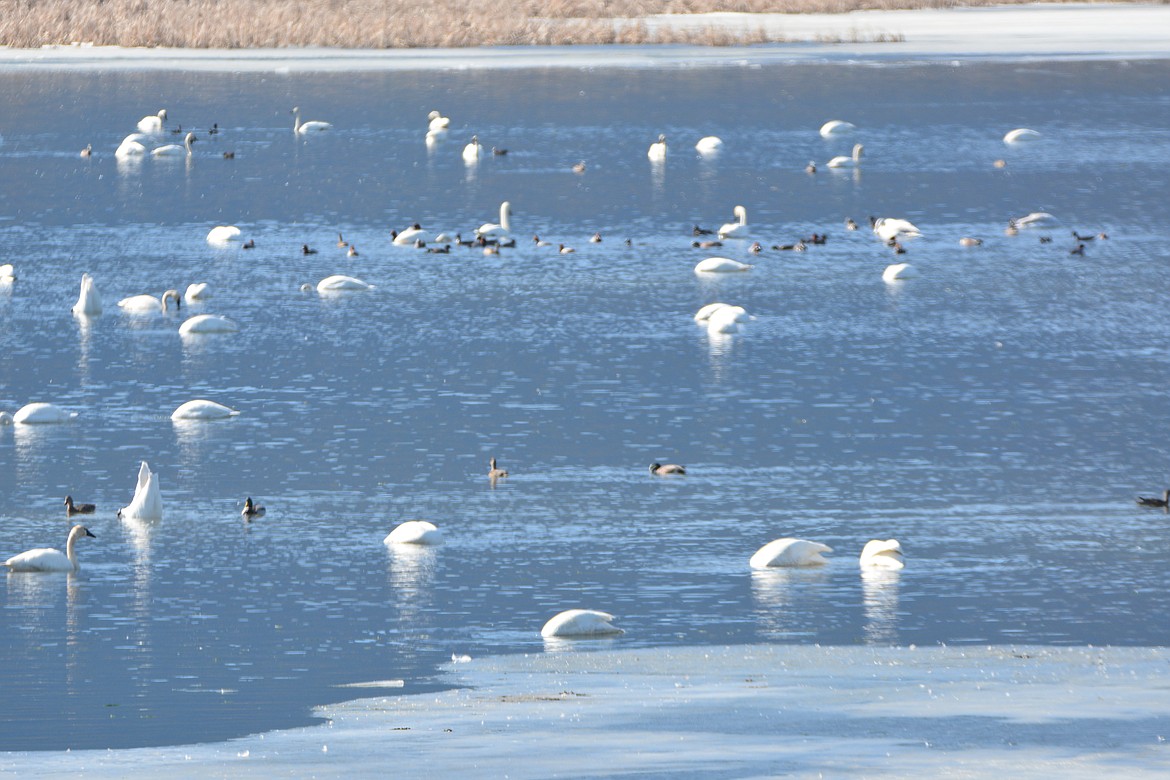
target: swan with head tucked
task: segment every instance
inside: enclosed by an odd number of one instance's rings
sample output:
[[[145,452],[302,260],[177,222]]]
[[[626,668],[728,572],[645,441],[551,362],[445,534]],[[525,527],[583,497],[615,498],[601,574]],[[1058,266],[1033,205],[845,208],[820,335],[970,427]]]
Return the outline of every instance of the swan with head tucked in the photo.
[[[753,266],[749,264],[744,263],[728,258],[712,257],[700,261],[694,268],[694,273],[721,273],[742,272],[750,270]]]
[[[624,630],[612,625],[613,615],[602,611],[586,609],[571,609],[558,614],[545,623],[541,630],[541,636],[547,638],[566,637],[597,637],[624,634]]]
[[[294,133],[299,134],[307,134],[320,132],[332,129],[332,124],[328,122],[313,120],[302,122],[300,118],[300,111],[299,107],[295,107],[291,110],[294,115]]]
[[[175,409],[171,416],[172,421],[191,420],[204,420],[221,419],[239,415],[240,412],[213,401],[202,399],[195,399],[184,403]]]
[[[500,204],[499,223],[485,223],[475,230],[476,235],[484,237],[505,236],[510,233],[510,226],[511,206],[509,201],[505,201]]]
[[[239,328],[235,322],[223,316],[210,314],[199,314],[184,321],[179,328],[180,335],[197,334],[228,333],[238,332]]]
[[[396,544],[437,545],[442,543],[442,534],[438,527],[429,521],[421,520],[404,521],[392,530],[384,539],[384,544],[390,545]]]
[[[657,141],[651,144],[648,150],[647,155],[650,160],[656,162],[660,162],[665,160],[667,155],[667,146],[666,139],[664,134],[660,134]]]
[[[1033,212],[1024,216],[1010,219],[1008,225],[1016,228],[1047,227],[1053,226],[1059,222],[1051,213],[1045,212]]]
[[[871,567],[891,569],[904,569],[904,561],[903,552],[899,542],[893,539],[886,540],[871,540],[864,547],[860,555],[859,562],[860,567]]]
[[[703,306],[696,312],[693,318],[695,322],[702,323],[706,323],[714,313],[721,309],[728,308],[730,304],[719,302],[715,302]]]
[[[750,568],[761,569],[780,567],[804,567],[825,565],[827,561],[822,557],[822,553],[832,552],[832,548],[822,543],[793,538],[781,538],[768,543],[758,550],[749,560]]]
[[[723,224],[717,231],[719,238],[738,238],[747,236],[748,232],[746,209],[743,205],[736,205],[733,210],[733,215],[737,218],[735,222]]]
[[[742,306],[724,306],[711,313],[706,322],[709,334],[726,334],[735,333],[740,330],[740,323],[750,317]]]
[[[181,308],[181,300],[177,290],[171,289],[166,291],[159,297],[144,294],[128,297],[120,300],[117,305],[124,310],[134,312],[152,312],[160,310],[165,313],[168,309],[168,301],[174,301],[177,310]]]
[[[147,461],[142,461],[138,475],[133,499],[129,505],[118,510],[117,517],[124,519],[153,520],[161,520],[163,515],[163,508],[157,475],[150,471]]]
[[[900,263],[890,265],[883,271],[882,278],[884,282],[890,283],[903,280],[915,278],[919,276],[918,270],[908,263]]]
[[[400,232],[396,232],[393,237],[392,243],[399,246],[412,245],[417,241],[421,241],[425,243],[430,241],[431,237],[428,231],[424,230],[418,222]]]
[[[192,153],[191,145],[198,140],[194,133],[188,132],[182,145],[176,144],[169,144],[155,148],[151,152],[152,156],[159,157],[172,157],[185,156],[190,157]]]
[[[146,153],[146,146],[140,142],[147,136],[141,133],[134,133],[125,137],[115,151],[115,157],[119,159],[133,158],[141,156]]]
[[[374,286],[354,277],[342,275],[332,275],[321,280],[315,287],[318,292],[349,291],[360,291],[371,290]]]
[[[1019,128],[1009,131],[1003,138],[1004,142],[1010,144],[1023,141],[1034,140],[1040,138],[1041,134],[1037,131],[1027,128]]]
[[[214,244],[219,245],[226,244],[237,238],[241,235],[241,231],[237,226],[231,225],[221,225],[211,229],[207,235],[206,239],[209,244]]]
[[[831,158],[827,163],[827,167],[832,168],[846,168],[859,166],[861,158],[864,148],[862,144],[858,143],[853,146],[852,154],[849,156],[842,155]]]
[[[161,109],[157,114],[145,116],[137,122],[137,127],[140,132],[146,134],[154,134],[161,133],[163,129],[163,124],[167,117],[167,113],[165,109]]]
[[[849,122],[842,120],[830,120],[822,125],[818,133],[825,138],[829,138],[834,136],[845,135],[853,131],[856,126]]]
[[[429,132],[438,132],[448,130],[450,123],[450,118],[442,116],[440,112],[436,110],[432,110],[428,115],[428,128]]]
[[[183,297],[188,303],[199,301],[211,297],[210,286],[206,283],[193,283],[188,285]]]
[[[478,162],[481,152],[481,145],[478,141],[477,135],[473,135],[471,141],[462,149],[462,158],[467,162]]]
[[[707,136],[702,138],[697,142],[695,147],[698,152],[703,155],[708,155],[720,151],[723,146],[723,140],[716,136]]]
[[[67,422],[77,417],[78,412],[69,412],[51,403],[39,402],[34,402],[21,407],[13,416],[13,422],[20,424],[54,424]]]
[[[82,276],[78,301],[72,308],[73,313],[92,316],[101,314],[102,310],[101,298],[92,277],[87,273]]]
[[[912,223],[907,220],[899,218],[878,218],[870,217],[873,232],[884,241],[888,242],[901,238],[910,238],[922,236],[921,231]]]
[[[3,563],[12,572],[77,572],[80,567],[74,548],[77,540],[86,537],[97,538],[84,525],[74,525],[68,534],[65,553],[53,548],[35,548],[10,558]]]

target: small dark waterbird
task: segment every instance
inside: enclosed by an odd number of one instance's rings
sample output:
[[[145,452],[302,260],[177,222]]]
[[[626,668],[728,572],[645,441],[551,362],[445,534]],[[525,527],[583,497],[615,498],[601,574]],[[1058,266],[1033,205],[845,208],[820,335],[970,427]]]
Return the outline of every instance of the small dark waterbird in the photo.
[[[1140,506],[1152,508],[1161,508],[1165,509],[1170,508],[1170,488],[1164,491],[1162,498],[1146,497],[1138,497],[1135,502]]]
[[[67,516],[71,516],[75,514],[87,514],[94,513],[96,508],[94,504],[88,503],[75,504],[71,495],[66,495],[64,502]]]

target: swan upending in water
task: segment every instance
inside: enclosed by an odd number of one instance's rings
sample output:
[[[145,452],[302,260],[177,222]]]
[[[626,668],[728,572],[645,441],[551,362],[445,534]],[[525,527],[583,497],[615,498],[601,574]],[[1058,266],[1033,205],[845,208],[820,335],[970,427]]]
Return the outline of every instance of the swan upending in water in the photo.
[[[707,136],[702,138],[696,143],[695,148],[700,154],[707,155],[720,151],[723,145],[723,140],[716,136]]]
[[[42,402],[34,402],[21,407],[13,416],[13,422],[20,424],[54,424],[66,422],[77,417],[79,413],[69,412],[53,404]]]
[[[404,521],[392,530],[383,540],[386,545],[397,544],[437,545],[442,543],[442,533],[432,522],[421,520]]]
[[[79,297],[77,303],[71,308],[75,314],[90,315],[100,315],[102,311],[101,299],[93,279],[89,274],[84,273],[81,280]]]
[[[828,562],[822,557],[822,553],[832,552],[832,548],[821,543],[793,538],[781,538],[768,543],[758,550],[749,560],[750,568],[763,569],[775,567],[803,567],[824,565]]]
[[[213,401],[202,399],[195,399],[184,403],[175,409],[171,416],[172,421],[189,420],[202,420],[221,419],[239,415],[240,412]]]
[[[723,224],[717,231],[719,238],[733,238],[744,237],[748,235],[746,209],[743,205],[738,205],[733,208],[733,215],[737,218],[735,222]]]
[[[1040,133],[1034,130],[1027,128],[1019,128],[1009,131],[1003,138],[1004,142],[1010,144],[1022,141],[1034,140],[1042,136]]]
[[[864,546],[859,559],[859,565],[863,567],[871,567],[891,569],[901,569],[905,567],[902,549],[899,542],[893,539],[886,540],[871,540]]]
[[[706,320],[708,334],[727,334],[739,332],[740,327],[739,323],[749,318],[745,308],[738,306],[725,306],[712,312]]]
[[[889,283],[918,277],[919,273],[909,262],[889,265],[883,272],[882,277],[883,281]]]
[[[830,120],[821,126],[819,133],[822,137],[827,138],[834,136],[847,134],[856,128],[855,124],[842,120]]]
[[[239,328],[235,322],[223,316],[210,314],[200,314],[185,320],[179,327],[180,335],[195,334],[224,333],[238,332]]]
[[[153,520],[161,520],[163,515],[163,508],[157,475],[151,472],[146,461],[142,461],[138,475],[134,496],[130,504],[118,510],[117,517],[124,519]]]
[[[328,122],[314,120],[302,122],[300,118],[300,111],[299,107],[295,107],[291,110],[294,115],[294,133],[299,134],[305,134],[321,132],[333,128],[332,124]]]
[[[499,223],[485,223],[475,230],[476,235],[485,237],[500,236],[507,236],[510,232],[510,226],[511,206],[509,201],[505,201],[500,204]]]
[[[827,163],[827,167],[832,168],[838,168],[855,167],[859,166],[864,147],[862,144],[858,143],[854,145],[851,156],[836,156],[830,159]]]
[[[155,148],[151,152],[152,156],[192,156],[192,150],[191,145],[198,140],[194,133],[186,133],[183,145],[175,144],[169,144]]]
[[[67,536],[66,552],[51,548],[35,548],[10,558],[3,563],[12,572],[75,572],[80,569],[74,547],[77,540],[84,537],[97,538],[84,525],[74,525]]]
[[[541,635],[546,638],[561,637],[596,637],[623,634],[624,630],[611,624],[615,618],[612,614],[590,609],[571,609],[560,613],[548,620],[541,630]]]
[[[741,272],[750,270],[753,266],[749,264],[743,263],[729,258],[711,257],[699,262],[694,269],[694,273],[718,273]]]
[[[241,230],[237,227],[233,225],[221,225],[211,229],[207,235],[206,241],[211,244],[224,244],[228,243],[241,235]]]
[[[667,155],[667,146],[666,139],[664,134],[660,134],[657,141],[651,144],[648,150],[647,155],[650,160],[656,162],[660,162],[665,160]]]
[[[150,134],[160,133],[163,128],[163,124],[167,117],[167,111],[162,109],[156,114],[152,115],[148,115],[139,120],[137,124],[137,128],[141,133]]]
[[[373,289],[373,285],[367,283],[359,279],[353,277],[342,275],[333,275],[323,279],[316,285],[317,292],[345,291],[360,291]]]
[[[189,303],[205,299],[211,296],[210,288],[208,283],[192,283],[187,287],[183,297]]]
[[[117,305],[124,310],[136,312],[151,312],[160,310],[165,313],[168,309],[168,301],[174,301],[177,309],[181,308],[181,300],[177,290],[171,289],[166,291],[159,297],[155,297],[148,294],[137,295],[121,299]]]

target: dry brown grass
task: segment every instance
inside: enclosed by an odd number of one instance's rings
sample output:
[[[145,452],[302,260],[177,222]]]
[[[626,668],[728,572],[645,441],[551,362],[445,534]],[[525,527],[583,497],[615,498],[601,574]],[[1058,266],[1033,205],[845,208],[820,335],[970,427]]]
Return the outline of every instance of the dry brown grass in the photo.
[[[637,17],[666,13],[690,14],[717,11],[764,13],[848,12],[852,10],[990,5],[992,0],[824,0],[493,0],[287,0],[0,0],[0,45],[23,48],[76,42],[139,47],[243,48],[323,46],[346,48],[419,48],[494,45],[534,45],[684,43],[726,46],[779,41],[761,29],[740,33],[715,28],[653,31]],[[998,4],[1029,0],[999,0]]]

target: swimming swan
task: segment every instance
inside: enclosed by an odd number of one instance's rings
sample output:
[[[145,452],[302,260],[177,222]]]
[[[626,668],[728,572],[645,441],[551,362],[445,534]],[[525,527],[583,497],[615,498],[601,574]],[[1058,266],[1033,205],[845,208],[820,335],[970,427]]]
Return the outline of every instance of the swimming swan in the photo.
[[[160,310],[164,312],[168,311],[168,301],[174,301],[177,309],[181,308],[181,302],[177,290],[172,289],[165,291],[159,298],[146,294],[138,295],[125,298],[119,301],[117,305],[124,310],[135,312],[151,312]]]
[[[121,519],[161,520],[163,515],[163,508],[157,475],[151,472],[147,463],[142,460],[138,476],[134,496],[130,504],[118,510],[117,515]]]
[[[75,314],[90,315],[100,315],[102,311],[101,298],[92,277],[87,273],[82,276],[78,301],[71,309]]]
[[[209,244],[224,244],[228,243],[241,235],[241,230],[234,225],[213,227],[209,232],[206,239]]]
[[[439,132],[449,129],[450,119],[441,115],[440,111],[434,110],[428,114],[428,128],[429,132]]]
[[[146,148],[140,141],[146,137],[141,133],[135,133],[127,136],[115,150],[115,157],[119,159],[123,159],[140,156],[146,154]]]
[[[196,399],[184,403],[174,410],[171,416],[172,421],[189,420],[202,420],[221,419],[238,415],[240,412],[213,401],[201,399]]]
[[[893,264],[884,269],[882,276],[883,281],[889,283],[918,277],[919,273],[913,266],[908,263],[901,263],[897,264]]]
[[[0,264],[0,281],[11,281],[15,280],[15,272],[13,264]]]
[[[392,530],[383,540],[386,545],[397,544],[437,545],[442,543],[442,533],[432,522],[420,520],[404,521]]]
[[[299,134],[305,134],[321,132],[331,129],[333,127],[331,123],[322,121],[313,121],[301,122],[299,107],[295,107],[291,110],[294,115],[294,133]]]
[[[167,117],[167,113],[165,109],[161,109],[157,114],[145,116],[137,122],[137,128],[141,133],[150,134],[160,133],[163,128],[163,124]]]
[[[859,566],[864,567],[873,567],[891,569],[904,569],[904,561],[902,549],[899,542],[893,539],[887,540],[871,540],[864,546],[859,559]]]
[[[560,613],[548,620],[541,630],[541,635],[546,638],[563,637],[596,637],[623,634],[624,630],[612,625],[613,615],[601,611],[584,609],[571,609]]]
[[[53,404],[41,402],[34,402],[21,407],[13,416],[13,422],[20,424],[54,424],[67,422],[77,417],[79,413],[69,412]]]
[[[749,560],[750,568],[763,569],[775,567],[803,567],[824,565],[828,562],[822,557],[822,553],[831,552],[832,548],[821,543],[792,538],[781,538],[768,543],[758,550]]]
[[[700,154],[707,155],[715,153],[721,150],[723,143],[722,139],[716,136],[708,136],[700,139],[696,144],[695,148]]]
[[[354,277],[342,275],[333,275],[323,279],[316,285],[317,292],[346,291],[354,291],[371,290],[374,286]]]
[[[856,126],[849,122],[842,120],[830,120],[822,125],[818,133],[825,138],[829,138],[833,136],[844,135],[854,130]]]
[[[1026,128],[1019,128],[1009,131],[1003,138],[1004,142],[1010,144],[1022,141],[1034,140],[1042,136],[1040,133],[1034,130]]]
[[[85,537],[97,538],[84,526],[75,524],[70,531],[67,540],[65,553],[53,548],[36,548],[9,558],[3,563],[12,572],[76,572],[80,568],[74,548],[77,539]]]
[[[186,320],[179,326],[179,333],[183,335],[192,334],[225,333],[237,332],[239,328],[235,322],[223,316],[210,314],[200,314]]]
[[[667,155],[667,146],[664,134],[660,134],[657,141],[651,144],[648,150],[647,155],[650,160],[656,162],[660,162],[665,160]]]
[[[464,161],[470,163],[477,162],[480,156],[481,150],[481,146],[476,135],[473,135],[471,141],[462,149],[462,157]]]
[[[396,234],[392,239],[392,243],[396,245],[410,245],[418,241],[426,243],[431,240],[430,234],[426,231],[417,223]]]
[[[509,201],[505,201],[500,204],[499,223],[485,223],[475,230],[476,235],[485,237],[502,236],[507,236],[510,232],[510,226],[511,206]]]
[[[699,262],[694,269],[694,273],[722,273],[746,271],[752,268],[752,265],[744,263],[728,258],[712,257]]]
[[[732,223],[725,223],[719,228],[717,232],[720,238],[735,238],[744,237],[748,235],[746,208],[741,205],[736,205],[733,210],[736,221]]]
[[[198,140],[194,133],[186,133],[183,145],[173,144],[169,144],[155,148],[151,152],[152,156],[161,157],[192,156],[191,144]]]
[[[826,165],[830,168],[840,168],[855,167],[859,166],[864,147],[859,143],[854,145],[851,156],[837,156],[830,159]]]

